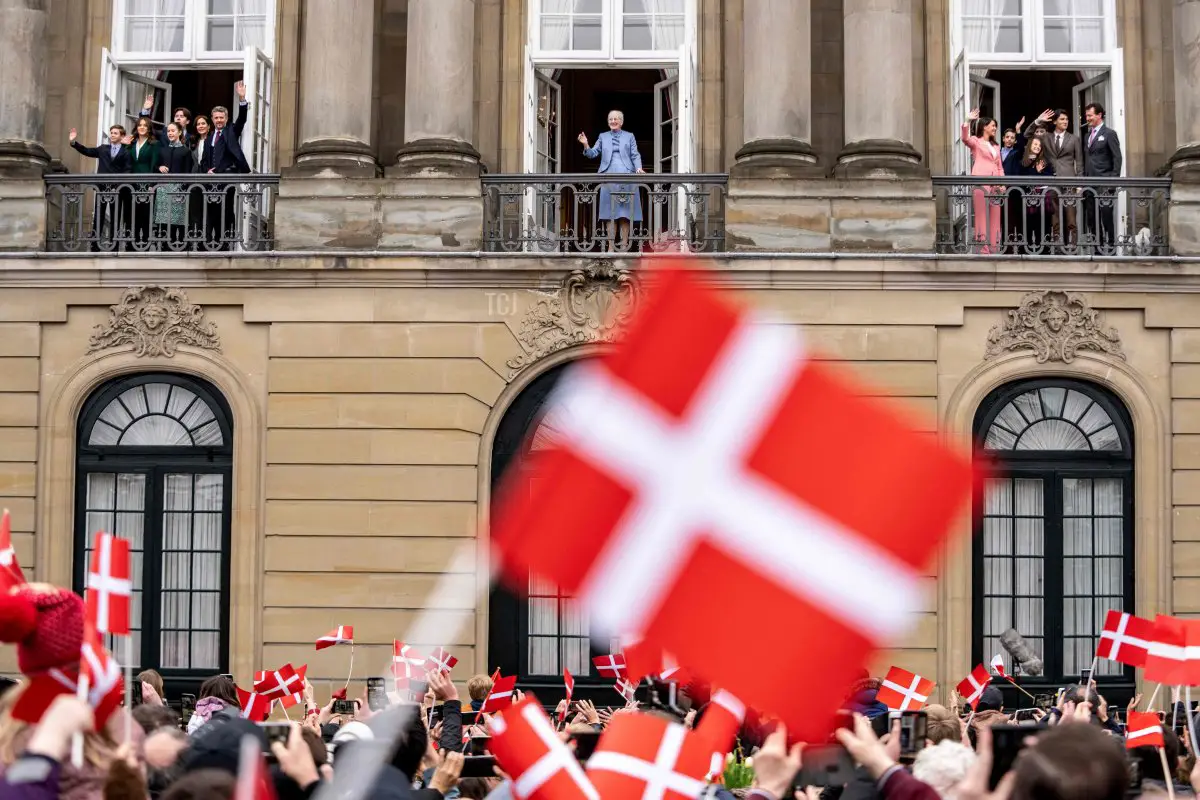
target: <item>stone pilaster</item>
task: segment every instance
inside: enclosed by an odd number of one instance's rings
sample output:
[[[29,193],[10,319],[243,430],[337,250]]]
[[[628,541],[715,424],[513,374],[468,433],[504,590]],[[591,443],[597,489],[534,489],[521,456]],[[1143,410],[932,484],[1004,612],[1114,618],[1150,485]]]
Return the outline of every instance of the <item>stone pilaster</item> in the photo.
[[[378,169],[371,145],[373,90],[373,50],[375,39],[375,2],[371,0],[307,0],[304,7],[299,126],[301,143],[296,155],[294,172],[300,175],[313,175],[353,177],[374,177]],[[329,53],[352,53],[351,57],[330,61]]]
[[[45,124],[48,13],[46,0],[0,0],[0,121],[0,176],[40,176],[51,159],[44,148]]]
[[[1170,160],[1172,183],[1169,219],[1169,239],[1172,251],[1178,255],[1200,256],[1200,0],[1174,0],[1174,70],[1177,148]]]
[[[744,71],[743,116],[744,144],[737,153],[733,176],[759,177],[817,174],[817,157],[812,145],[812,89],[811,0],[745,0],[743,32]]]
[[[837,175],[847,177],[916,177],[928,174],[919,152],[914,148],[913,47],[912,39],[914,0],[844,0],[845,43],[844,58],[845,144],[838,158]]]
[[[479,155],[474,145],[474,104],[475,0],[410,0],[408,8],[405,114],[405,143],[397,155],[398,164],[394,171],[399,175],[452,173],[465,177],[479,175]]]

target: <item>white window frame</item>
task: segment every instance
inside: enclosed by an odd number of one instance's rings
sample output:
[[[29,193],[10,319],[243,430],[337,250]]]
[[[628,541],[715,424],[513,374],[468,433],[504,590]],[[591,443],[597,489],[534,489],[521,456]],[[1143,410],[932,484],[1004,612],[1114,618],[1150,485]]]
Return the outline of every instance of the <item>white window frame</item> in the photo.
[[[1021,31],[1023,50],[1018,53],[1001,53],[986,51],[971,51],[970,56],[974,62],[1000,65],[1011,64],[1058,64],[1084,67],[1093,66],[1111,66],[1114,52],[1118,48],[1117,33],[1117,15],[1116,0],[1103,0],[1103,12],[1102,33],[1105,49],[1098,53],[1056,53],[1048,52],[1045,45],[1045,0],[1022,0],[1023,8]],[[967,0],[959,0],[951,3],[951,41],[966,45],[965,18],[965,7]]]
[[[615,64],[645,66],[652,67],[673,66],[678,57],[678,48],[656,51],[624,50],[622,41],[624,16],[623,0],[602,0],[601,45],[600,50],[559,50],[543,48],[541,40],[542,0],[529,0],[529,25],[528,40],[532,57],[539,66],[551,66],[568,68],[582,64]],[[684,28],[686,37],[687,31],[695,28],[696,0],[684,0]]]
[[[208,51],[205,46],[208,29],[207,0],[187,0],[184,25],[184,49],[179,52],[129,51],[126,46],[126,31],[125,18],[129,0],[114,0],[113,12],[112,51],[113,59],[121,65],[151,65],[165,67],[192,66],[235,66],[243,63],[246,50],[220,51]],[[268,2],[264,25],[265,41],[260,49],[269,57],[273,57],[277,22],[275,2]]]

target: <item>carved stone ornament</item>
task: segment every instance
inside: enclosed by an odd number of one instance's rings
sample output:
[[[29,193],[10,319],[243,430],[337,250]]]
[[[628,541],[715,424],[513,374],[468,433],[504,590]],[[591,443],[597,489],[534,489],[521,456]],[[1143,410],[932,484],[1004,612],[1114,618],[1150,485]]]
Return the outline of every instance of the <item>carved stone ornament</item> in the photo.
[[[611,341],[618,329],[633,314],[638,302],[637,282],[630,271],[614,267],[606,261],[596,260],[583,269],[572,270],[555,292],[543,295],[526,314],[516,336],[523,352],[506,363],[514,375],[533,362],[574,345]]]
[[[189,302],[183,289],[154,286],[138,286],[126,290],[118,304],[110,307],[111,316],[107,324],[96,326],[90,338],[88,353],[129,344],[133,345],[135,355],[139,357],[173,356],[180,343],[204,349],[220,351],[220,342],[215,323],[207,322],[202,308]]]
[[[1125,359],[1119,335],[1115,328],[1102,326],[1095,311],[1082,295],[1057,291],[1039,291],[1025,295],[1018,309],[1006,312],[1006,322],[993,327],[988,336],[985,358],[993,358],[1008,352],[1020,350],[1033,350],[1038,364],[1053,361],[1071,363],[1079,350],[1090,350]]]

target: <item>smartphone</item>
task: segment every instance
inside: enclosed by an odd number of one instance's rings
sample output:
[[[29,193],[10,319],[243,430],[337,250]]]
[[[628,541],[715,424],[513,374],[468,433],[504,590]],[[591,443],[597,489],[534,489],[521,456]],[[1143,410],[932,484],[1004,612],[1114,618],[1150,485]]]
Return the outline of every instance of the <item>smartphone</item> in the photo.
[[[913,764],[918,754],[925,746],[927,734],[927,715],[925,711],[916,710],[900,712],[899,741],[899,763],[904,764]]]
[[[223,673],[218,676],[224,678],[228,678],[232,683],[234,680],[233,674],[229,673]]]
[[[1141,761],[1137,758],[1130,758],[1127,753],[1127,764],[1130,781],[1127,788],[1127,792],[1135,796],[1140,795],[1142,791],[1143,777],[1141,770]]]
[[[464,758],[461,774],[461,778],[488,778],[495,777],[495,760],[494,756],[468,756]]]
[[[1037,708],[1026,708],[1016,710],[1013,715],[1013,720],[1018,722],[1023,721],[1034,721]]]
[[[801,767],[793,782],[793,788],[801,790],[808,786],[841,786],[853,781],[855,776],[854,760],[840,744],[805,747]]]
[[[268,741],[268,747],[275,742],[279,742],[286,746],[292,726],[291,722],[262,722],[258,724],[266,736]]]
[[[357,711],[357,703],[352,700],[346,700],[334,699],[331,710],[333,714],[348,716],[354,716]]]
[[[476,725],[478,720],[479,712],[473,711],[461,711],[461,722],[464,727]]]
[[[1080,669],[1080,685],[1086,688],[1089,687],[1092,677],[1092,670],[1089,668]]]
[[[367,699],[369,709],[373,711],[384,711],[388,706],[388,698],[384,679],[377,677],[371,677],[367,679]]]
[[[442,721],[444,718],[444,705],[435,705],[430,710],[430,726]]]
[[[195,709],[196,703],[196,697],[194,694],[184,693],[181,696],[181,725],[185,731]]]
[[[131,694],[128,700],[127,705],[132,708],[143,704],[143,694],[142,681],[134,679],[131,684]]]
[[[464,754],[468,756],[482,756],[486,754],[490,745],[490,736],[471,736],[468,740],[464,749]]]
[[[1012,767],[1027,737],[1037,735],[1048,728],[1045,723],[1037,724],[1002,724],[991,726],[993,745],[993,763],[989,781],[989,788],[994,790],[1002,778]]]
[[[595,750],[601,734],[597,731],[571,734],[569,741],[575,742],[574,754],[579,762],[584,763],[588,760]]]
[[[1035,696],[1035,707],[1041,709],[1047,710],[1055,706],[1055,695],[1049,694],[1039,694]]]

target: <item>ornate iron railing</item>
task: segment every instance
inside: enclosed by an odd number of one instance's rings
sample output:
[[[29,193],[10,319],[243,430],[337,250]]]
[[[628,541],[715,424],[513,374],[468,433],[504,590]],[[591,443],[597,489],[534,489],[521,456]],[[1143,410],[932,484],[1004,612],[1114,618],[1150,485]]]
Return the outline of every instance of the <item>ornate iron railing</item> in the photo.
[[[665,251],[717,252],[725,250],[724,209],[728,177],[723,174],[639,174],[635,175],[561,174],[484,175],[484,249],[492,252],[577,253]]]
[[[1170,255],[1167,221],[1171,179],[1143,178],[1068,178],[952,176],[932,178],[939,212],[937,244],[938,253],[1041,256],[1146,257]]]
[[[280,181],[277,174],[227,175],[94,175],[51,174],[45,177],[47,206],[46,250],[54,252],[138,252],[171,253],[274,250],[274,236],[271,216],[274,194]]]

